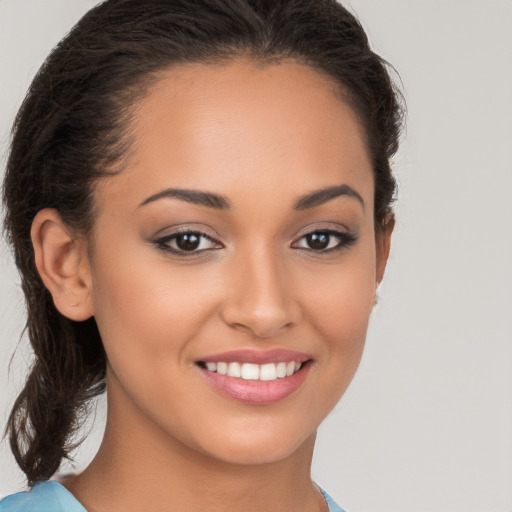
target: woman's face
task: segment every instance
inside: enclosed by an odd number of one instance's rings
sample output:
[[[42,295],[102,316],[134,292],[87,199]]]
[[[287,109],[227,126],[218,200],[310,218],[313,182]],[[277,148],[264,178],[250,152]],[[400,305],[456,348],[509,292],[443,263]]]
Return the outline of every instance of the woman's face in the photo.
[[[128,166],[117,175],[100,181],[95,192],[97,214],[89,260],[93,309],[109,361],[108,378],[110,418],[146,438],[157,435],[215,459],[244,464],[271,462],[287,457],[315,435],[316,428],[340,398],[352,378],[360,360],[376,288],[386,255],[375,240],[373,216],[374,180],[358,118],[326,77],[294,62],[263,66],[245,60],[222,65],[189,65],[168,72],[138,104],[131,132],[134,143]]]

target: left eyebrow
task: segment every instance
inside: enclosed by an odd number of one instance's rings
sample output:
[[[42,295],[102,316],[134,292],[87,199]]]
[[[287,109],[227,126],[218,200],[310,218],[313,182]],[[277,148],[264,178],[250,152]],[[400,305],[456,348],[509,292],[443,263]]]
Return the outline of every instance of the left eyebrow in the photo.
[[[345,196],[355,198],[362,206],[364,211],[365,203],[361,196],[355,189],[348,185],[343,184],[338,186],[332,186],[321,189],[302,196],[297,201],[294,206],[294,210],[303,210],[319,206],[331,200],[341,196]]]
[[[169,188],[152,195],[143,201],[139,206],[143,206],[149,203],[165,198],[172,198],[202,206],[217,209],[229,209],[229,202],[225,197],[217,194],[195,190]]]

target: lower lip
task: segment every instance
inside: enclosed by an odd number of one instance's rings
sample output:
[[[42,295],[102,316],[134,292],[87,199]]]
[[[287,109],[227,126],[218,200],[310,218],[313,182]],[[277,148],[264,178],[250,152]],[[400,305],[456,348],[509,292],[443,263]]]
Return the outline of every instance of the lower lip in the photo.
[[[286,398],[296,391],[303,383],[308,373],[310,366],[310,361],[301,367],[299,371],[288,377],[281,378],[271,381],[249,380],[222,375],[215,372],[211,372],[204,368],[198,367],[211,385],[223,395],[241,402],[249,404],[270,404],[278,402]]]

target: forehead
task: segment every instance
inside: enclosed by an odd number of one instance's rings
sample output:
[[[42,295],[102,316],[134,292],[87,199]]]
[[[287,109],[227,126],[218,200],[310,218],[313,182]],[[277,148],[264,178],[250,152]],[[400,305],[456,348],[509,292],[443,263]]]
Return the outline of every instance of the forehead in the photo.
[[[166,187],[199,188],[228,195],[243,187],[281,198],[284,192],[295,197],[309,190],[346,183],[368,189],[367,194],[373,194],[373,178],[362,126],[355,112],[343,99],[342,91],[330,78],[306,66],[293,62],[262,65],[246,59],[217,64],[187,64],[162,73],[135,107],[130,132],[132,143],[131,159],[126,169],[106,183],[117,180],[138,193],[135,202]]]

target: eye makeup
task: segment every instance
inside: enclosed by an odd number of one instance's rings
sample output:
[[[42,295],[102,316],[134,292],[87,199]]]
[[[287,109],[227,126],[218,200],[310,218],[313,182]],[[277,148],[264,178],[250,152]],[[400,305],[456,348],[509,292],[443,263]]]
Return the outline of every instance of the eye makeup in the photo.
[[[304,234],[296,241],[292,243],[291,247],[298,249],[302,249],[319,253],[329,253],[342,250],[352,245],[357,241],[357,237],[352,233],[331,228],[327,229],[316,228]]]
[[[196,229],[183,228],[156,239],[152,242],[161,250],[172,253],[176,255],[186,257],[207,251],[220,249],[224,247],[222,243],[203,232]]]
[[[152,243],[161,250],[180,256],[187,257],[200,254],[206,251],[218,250],[225,247],[223,243],[201,230],[185,227],[155,239]],[[345,249],[356,243],[357,239],[356,235],[350,232],[329,228],[318,228],[318,227],[303,234],[290,244],[290,248],[321,254],[331,253]]]

